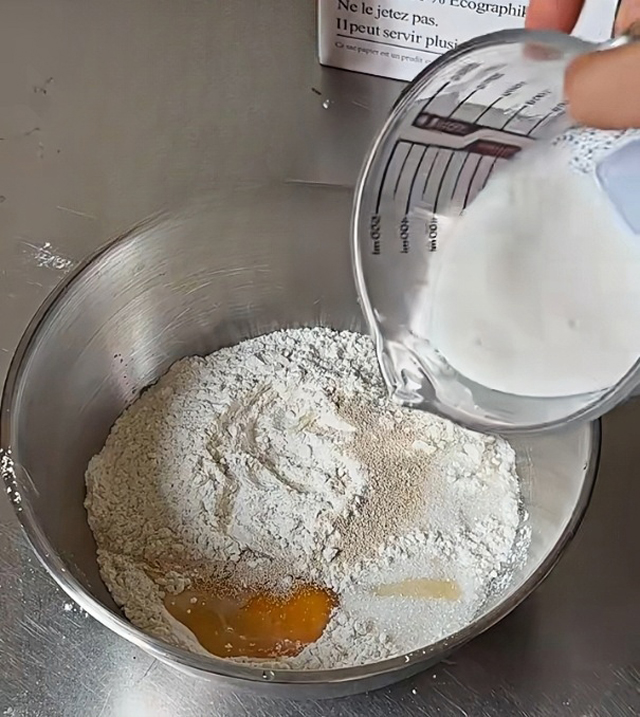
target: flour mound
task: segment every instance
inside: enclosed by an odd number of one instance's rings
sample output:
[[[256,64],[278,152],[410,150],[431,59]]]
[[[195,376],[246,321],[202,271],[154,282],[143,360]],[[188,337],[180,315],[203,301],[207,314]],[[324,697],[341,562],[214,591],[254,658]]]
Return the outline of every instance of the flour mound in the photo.
[[[316,328],[275,332],[202,357],[181,359],[116,421],[102,451],[91,460],[86,473],[88,521],[95,536],[102,576],[114,598],[134,625],[173,644],[204,653],[194,636],[167,613],[162,600],[195,584],[228,582],[243,588],[285,592],[298,582],[312,582],[336,591],[340,602],[321,638],[298,655],[273,661],[279,668],[324,669],[372,662],[425,646],[467,625],[481,607],[490,585],[526,553],[527,535],[520,506],[514,452],[505,441],[472,433],[440,419],[389,405],[370,339],[357,334]],[[454,602],[376,596],[376,586],[418,577],[446,579],[457,582],[462,596]]]

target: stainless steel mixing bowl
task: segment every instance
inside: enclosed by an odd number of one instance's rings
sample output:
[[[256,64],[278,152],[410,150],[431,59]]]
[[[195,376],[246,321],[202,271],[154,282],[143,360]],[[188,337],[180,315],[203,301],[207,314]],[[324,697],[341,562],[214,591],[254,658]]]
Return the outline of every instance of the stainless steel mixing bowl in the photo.
[[[409,655],[366,666],[320,672],[266,671],[189,653],[167,645],[133,627],[120,613],[99,576],[94,542],[83,509],[85,468],[90,457],[101,449],[112,423],[142,388],[154,382],[175,360],[190,354],[202,354],[275,328],[319,324],[358,330],[364,327],[351,275],[348,232],[352,193],[347,189],[287,184],[276,187],[249,187],[220,192],[181,215],[148,222],[103,248],[58,287],[28,327],[12,362],[4,390],[0,430],[3,451],[12,451],[13,471],[5,460],[5,477],[19,517],[38,556],[54,578],[75,601],[102,624],[168,664],[208,678],[294,696],[337,696],[381,687],[425,668],[504,617],[540,583],[563,551],[578,526],[592,490],[599,451],[599,428],[593,423],[561,433],[517,439],[516,444],[533,539],[527,564],[517,571],[510,586],[490,600],[473,624],[444,640]]]

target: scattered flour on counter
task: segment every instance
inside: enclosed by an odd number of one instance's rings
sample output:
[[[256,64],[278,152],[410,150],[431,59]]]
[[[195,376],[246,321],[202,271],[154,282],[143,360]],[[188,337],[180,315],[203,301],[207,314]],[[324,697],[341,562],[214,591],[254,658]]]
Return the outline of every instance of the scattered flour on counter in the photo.
[[[25,241],[24,244],[27,250],[33,257],[38,267],[50,269],[62,272],[67,272],[74,266],[75,262],[71,259],[58,253],[49,241],[41,245],[36,245]]]
[[[318,328],[274,332],[203,357],[181,359],[117,420],[102,451],[90,461],[86,474],[88,520],[95,536],[103,580],[129,619],[142,629],[176,645],[203,653],[194,635],[169,615],[162,600],[195,584],[223,581],[247,588],[286,593],[295,583],[312,583],[334,590],[340,601],[321,637],[297,655],[268,662],[293,669],[323,669],[364,664],[423,648],[469,624],[497,583],[508,583],[511,568],[528,552],[528,531],[521,506],[514,451],[505,440],[473,433],[431,415],[404,410],[389,403],[370,339],[358,334]],[[456,600],[377,596],[379,586],[424,578],[454,582],[461,593]]]

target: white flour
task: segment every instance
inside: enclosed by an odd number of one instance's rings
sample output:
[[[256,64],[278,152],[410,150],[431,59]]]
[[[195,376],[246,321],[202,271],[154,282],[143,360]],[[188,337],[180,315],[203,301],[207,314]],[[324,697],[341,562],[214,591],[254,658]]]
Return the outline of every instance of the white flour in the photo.
[[[170,616],[161,603],[166,593],[178,593],[195,581],[225,579],[250,587],[284,591],[296,581],[311,582],[336,590],[340,602],[321,638],[294,657],[282,658],[277,665],[308,670],[363,664],[422,648],[470,623],[497,580],[507,581],[513,561],[527,552],[527,529],[523,527],[513,450],[505,441],[469,432],[427,414],[405,411],[388,403],[370,340],[360,335],[317,328],[277,332],[216,352],[207,358],[182,359],[117,420],[102,451],[90,461],[86,476],[88,517],[98,545],[98,557],[104,581],[132,623],[172,643],[202,652],[193,635]],[[457,600],[377,596],[376,588],[413,577],[457,582],[461,594]]]
[[[614,386],[633,366],[640,356],[640,242],[620,220],[606,194],[599,190],[594,175],[594,162],[626,139],[625,134],[574,130],[557,139],[555,145],[526,151],[496,174],[445,237],[434,261],[427,304],[431,308],[423,332],[451,366],[468,379],[495,390],[518,395],[549,397],[594,393]]]

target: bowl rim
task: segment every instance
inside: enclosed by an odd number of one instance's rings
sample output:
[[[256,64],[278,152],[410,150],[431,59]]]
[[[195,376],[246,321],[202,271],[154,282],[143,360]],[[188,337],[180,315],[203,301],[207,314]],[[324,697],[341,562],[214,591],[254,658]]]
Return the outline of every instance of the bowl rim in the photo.
[[[599,421],[589,424],[590,454],[576,506],[557,542],[530,577],[507,598],[478,619],[451,635],[424,648],[378,662],[359,666],[320,670],[302,670],[249,666],[212,656],[202,655],[169,645],[137,628],[124,617],[106,607],[88,591],[70,571],[65,561],[55,550],[42,529],[33,511],[29,497],[29,477],[18,456],[11,451],[16,429],[14,406],[19,402],[23,387],[22,380],[31,349],[59,302],[81,276],[118,248],[136,240],[147,221],[125,234],[118,236],[94,252],[67,275],[45,300],[27,326],[12,358],[4,385],[0,407],[0,455],[8,458],[2,470],[8,492],[19,495],[18,500],[10,500],[28,541],[42,565],[67,595],[85,611],[113,632],[161,660],[202,674],[234,679],[248,683],[315,685],[356,682],[360,679],[382,677],[422,663],[426,667],[485,631],[502,619],[532,593],[551,571],[576,533],[583,519],[594,489],[601,453],[601,426]]]

